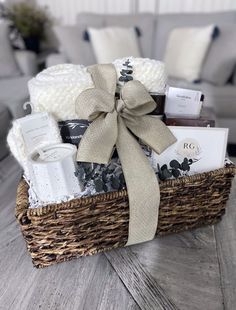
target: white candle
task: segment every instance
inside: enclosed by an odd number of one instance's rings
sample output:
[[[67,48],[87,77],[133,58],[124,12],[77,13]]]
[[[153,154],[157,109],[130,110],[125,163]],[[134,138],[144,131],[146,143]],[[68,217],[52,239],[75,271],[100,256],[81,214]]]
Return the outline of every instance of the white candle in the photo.
[[[56,144],[49,146],[41,148],[30,155],[29,160],[30,171],[32,184],[35,191],[39,199],[43,202],[48,202],[59,201],[66,198],[65,197],[77,194],[81,192],[81,188],[78,180],[75,175],[76,167],[76,154],[77,150],[76,146],[69,144],[65,144]]]

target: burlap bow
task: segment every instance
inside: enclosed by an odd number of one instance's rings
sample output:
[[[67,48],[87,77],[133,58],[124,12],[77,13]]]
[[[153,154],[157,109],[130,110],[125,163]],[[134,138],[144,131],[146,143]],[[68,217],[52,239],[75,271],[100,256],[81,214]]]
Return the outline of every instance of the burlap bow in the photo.
[[[107,164],[111,157],[115,146],[116,146],[121,163],[127,187],[129,199],[129,212],[130,216],[129,223],[129,235],[127,245],[133,244],[150,240],[154,238],[157,226],[158,218],[158,212],[160,199],[159,186],[156,176],[134,135],[140,139],[158,153],[162,152],[169,146],[176,141],[175,138],[166,126],[159,120],[146,114],[152,112],[155,108],[155,103],[143,85],[138,81],[131,81],[125,84],[121,90],[120,99],[116,101],[115,96],[117,78],[116,71],[113,65],[110,64],[106,65],[95,65],[88,68],[94,82],[95,87],[84,91],[79,96],[76,103],[76,111],[79,119],[87,119],[92,122],[83,136],[79,145],[77,160],[83,162],[91,162],[103,164]]]

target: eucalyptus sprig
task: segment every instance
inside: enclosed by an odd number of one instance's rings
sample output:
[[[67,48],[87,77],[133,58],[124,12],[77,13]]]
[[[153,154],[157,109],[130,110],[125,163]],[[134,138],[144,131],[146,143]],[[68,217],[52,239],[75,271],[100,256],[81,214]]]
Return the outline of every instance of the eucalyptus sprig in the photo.
[[[187,175],[191,168],[191,165],[198,161],[198,159],[192,159],[184,158],[182,162],[180,162],[175,159],[171,160],[169,164],[169,168],[167,164],[165,164],[160,167],[159,163],[157,166],[158,175],[160,179],[160,180],[164,181],[164,180],[172,178],[176,178]]]
[[[132,73],[133,75],[133,68],[131,64],[130,65],[130,61],[128,58],[127,61],[123,64],[124,70],[123,68],[120,72],[121,76],[119,77],[119,81],[126,83],[127,82],[133,80]]]
[[[91,163],[79,163],[77,170],[75,174],[84,187],[85,188],[94,188],[97,193],[115,191],[125,188],[125,181],[120,162],[117,158],[112,160],[108,165]]]

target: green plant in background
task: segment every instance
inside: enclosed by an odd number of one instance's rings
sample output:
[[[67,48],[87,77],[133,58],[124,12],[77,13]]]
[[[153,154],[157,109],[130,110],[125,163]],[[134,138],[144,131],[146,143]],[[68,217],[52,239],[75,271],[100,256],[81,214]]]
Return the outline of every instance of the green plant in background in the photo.
[[[46,10],[33,4],[30,4],[25,2],[21,2],[16,4],[11,5],[8,9],[8,18],[13,24],[13,25],[17,30],[23,39],[25,43],[27,49],[32,50],[39,52],[39,47],[40,41],[45,39],[46,35],[46,27],[51,24],[51,20]]]
[[[9,18],[14,24],[17,29],[22,36],[23,37],[29,37],[36,36],[41,39],[44,39],[45,35],[45,26],[50,23],[50,19],[45,9],[43,9],[35,5],[23,2],[11,5],[9,8]]]

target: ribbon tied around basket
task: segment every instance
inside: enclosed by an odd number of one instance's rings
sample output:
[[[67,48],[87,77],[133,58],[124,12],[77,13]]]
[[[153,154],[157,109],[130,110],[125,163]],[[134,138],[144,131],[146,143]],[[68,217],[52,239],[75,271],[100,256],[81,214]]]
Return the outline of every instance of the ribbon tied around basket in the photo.
[[[160,199],[160,194],[158,181],[154,171],[150,165],[148,160],[134,135],[139,138],[156,152],[160,153],[176,141],[176,139],[162,121],[147,114],[155,110],[156,104],[142,83],[136,80],[129,81],[121,88],[120,99],[115,98],[117,78],[115,67],[111,64],[104,65],[95,65],[87,68],[92,77],[95,87],[83,91],[78,97],[76,101],[76,112],[79,119],[86,119],[92,122],[87,129],[80,142],[77,155],[77,161],[104,164],[109,163],[115,145],[117,150],[122,167],[127,187],[129,202],[129,232],[127,245],[148,241],[154,238],[156,232]]]

